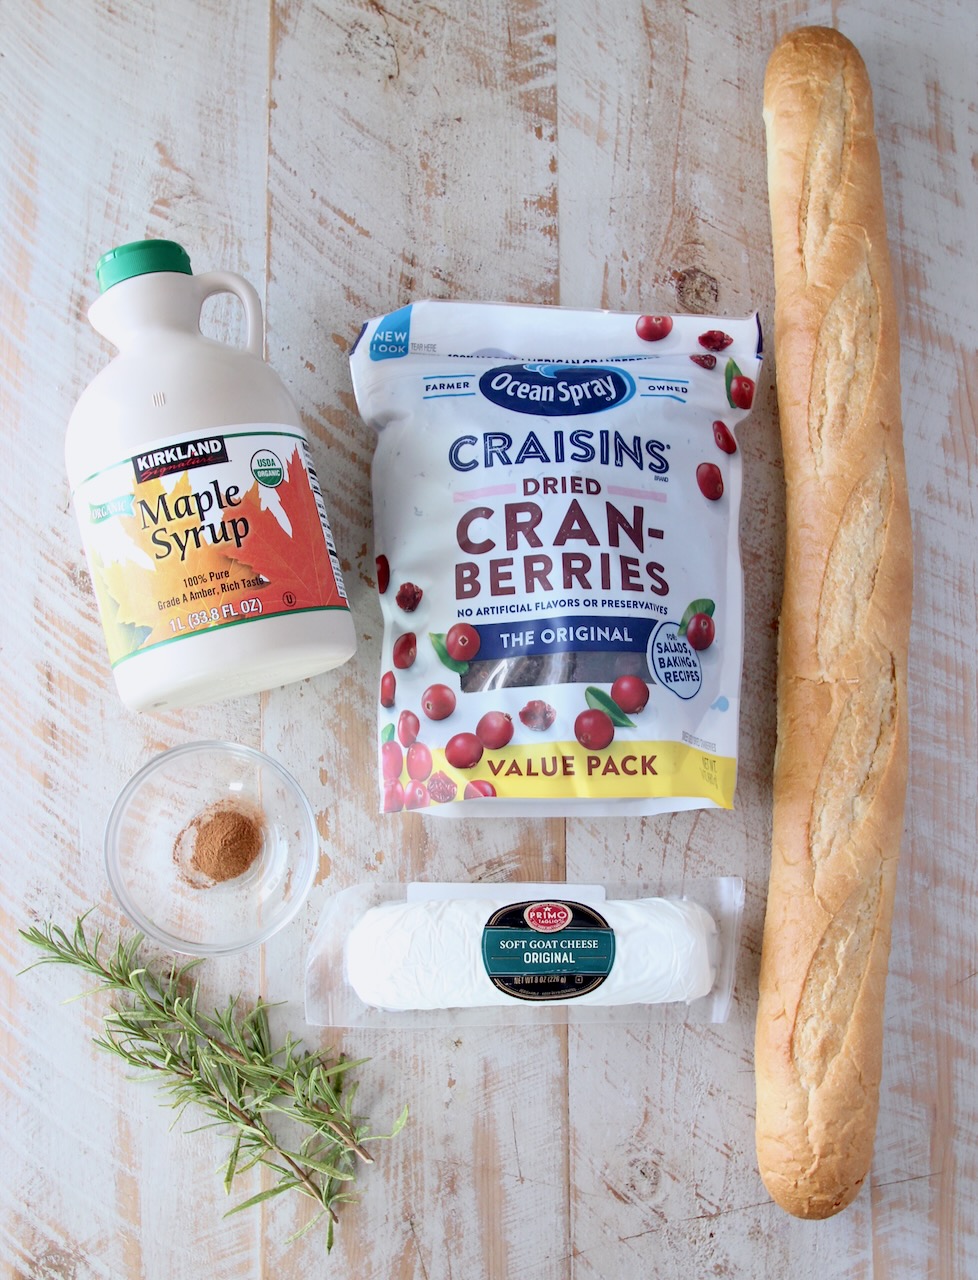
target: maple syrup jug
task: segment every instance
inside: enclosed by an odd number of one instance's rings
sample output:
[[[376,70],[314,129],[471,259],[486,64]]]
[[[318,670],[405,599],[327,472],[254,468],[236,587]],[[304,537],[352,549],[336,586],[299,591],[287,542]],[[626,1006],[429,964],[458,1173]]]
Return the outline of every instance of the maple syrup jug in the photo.
[[[187,253],[171,240],[144,240],[121,246],[101,256],[96,269],[100,292],[88,315],[93,326],[119,353],[83,392],[68,424],[65,462],[119,695],[128,707],[142,711],[198,704],[268,689],[320,673],[347,661],[356,650],[355,632],[323,499],[297,409],[282,383],[262,358],[262,314],[258,295],[246,280],[224,271],[193,275]],[[225,291],[238,297],[245,311],[247,338],[244,348],[206,339],[199,329],[203,301]]]

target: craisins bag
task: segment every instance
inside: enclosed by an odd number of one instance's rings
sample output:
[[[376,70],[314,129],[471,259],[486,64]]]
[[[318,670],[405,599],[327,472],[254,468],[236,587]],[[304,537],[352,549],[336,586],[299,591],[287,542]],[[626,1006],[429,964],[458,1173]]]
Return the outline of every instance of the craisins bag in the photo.
[[[736,429],[751,407],[761,352],[758,318],[654,317],[526,306],[422,301],[368,322],[350,357],[359,412],[378,433],[373,468],[375,554],[385,627],[378,695],[378,774],[382,810],[450,815],[651,813],[734,804],[743,636],[743,593],[738,534],[742,474]]]

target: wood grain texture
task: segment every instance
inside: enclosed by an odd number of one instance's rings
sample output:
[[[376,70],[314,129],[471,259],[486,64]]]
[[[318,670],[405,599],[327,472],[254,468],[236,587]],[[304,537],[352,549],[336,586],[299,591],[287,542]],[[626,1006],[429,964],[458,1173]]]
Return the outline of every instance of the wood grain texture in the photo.
[[[375,812],[371,737],[336,728],[373,722],[381,628],[374,575],[369,474],[373,444],[350,395],[347,352],[364,320],[423,296],[478,296],[489,286],[496,298],[556,301],[555,62],[553,19],[549,5],[488,3],[454,9],[431,6],[342,4],[281,12],[273,29],[269,191],[269,349],[274,362],[316,350],[313,370],[300,357],[302,400],[311,407],[307,423],[319,446],[334,526],[362,635],[357,662],[331,679],[268,701],[265,740],[278,748],[313,743],[322,781],[306,778],[315,807],[324,815],[330,864],[317,898],[362,879],[562,877],[563,823],[488,822],[461,836],[453,823],[427,823],[417,814],[394,826]],[[453,1037],[435,1033],[381,1037],[347,1034],[343,1047],[373,1059],[371,1107],[393,1117],[406,1100],[414,1113],[395,1164],[365,1186],[356,1232],[340,1233],[337,1266],[349,1274],[384,1277],[504,1275],[515,1258],[526,1276],[560,1277],[567,1234],[565,1039],[558,1029],[525,1034],[466,1030]],[[273,999],[302,979],[294,938],[269,947],[269,990]],[[277,1232],[266,1232],[268,1268],[282,1266]],[[537,1206],[531,1231],[524,1211],[528,1194]],[[330,70],[345,60],[350,74],[338,79]]]
[[[330,1274],[348,1280],[593,1280],[712,1275],[810,1280],[961,1280],[978,1272],[978,961],[974,929],[976,802],[976,325],[973,298],[975,14],[962,0],[783,0],[763,11],[743,0],[664,6],[644,0],[470,0],[453,6],[372,0],[79,1],[71,6],[8,0],[0,33],[0,421],[9,468],[0,506],[8,597],[0,626],[0,743],[5,783],[0,840],[0,1272],[19,1278],[193,1280]],[[770,827],[774,660],[784,513],[772,362],[766,361],[742,440],[746,502],[742,533],[748,635],[736,810],[655,818],[444,824],[375,815],[372,752],[360,727],[372,722],[381,625],[374,580],[369,472],[373,442],[354,410],[345,353],[364,319],[416,297],[469,297],[628,308],[774,312],[760,99],[766,57],[783,30],[813,21],[838,25],[860,48],[872,78],[903,345],[904,418],[917,576],[910,677],[911,777],[891,955],[880,1119],[871,1183],[843,1216],[817,1225],[787,1219],[767,1198],[754,1167],[752,1031]],[[297,775],[315,807],[323,843],[318,883],[303,915],[259,954],[205,965],[207,990],[284,1000],[276,1020],[302,1033],[302,963],[324,900],[358,879],[560,877],[669,885],[727,871],[744,875],[748,894],[734,1011],[722,1028],[689,1024],[668,1012],[651,1028],[395,1034],[306,1030],[307,1038],[365,1056],[360,1102],[380,1127],[408,1102],[412,1122],[363,1179],[361,1204],[345,1209],[328,1265],[314,1236],[284,1245],[305,1214],[284,1201],[225,1222],[217,1137],[180,1123],[91,1046],[97,1003],[62,1005],[78,983],[57,969],[16,976],[28,958],[15,930],[37,917],[67,921],[94,903],[107,927],[121,922],[101,870],[101,829],[116,791],[138,764],[167,745],[214,735],[263,746]],[[143,233],[183,240],[197,267],[240,270],[266,301],[268,357],[294,393],[310,432],[360,633],[356,659],[313,682],[190,713],[134,717],[115,699],[61,463],[64,427],[76,396],[109,355],[84,321],[99,252]],[[220,337],[238,333],[234,310],[214,310],[207,322]]]
[[[5,1003],[18,1052],[3,1062],[5,1110],[22,1120],[5,1134],[0,1199],[6,1265],[14,1275],[161,1275],[179,1248],[188,1258],[212,1255],[219,1271],[235,1275],[253,1251],[255,1222],[222,1222],[217,1200],[212,1214],[187,1217],[185,1208],[212,1179],[222,1146],[211,1134],[179,1135],[180,1159],[173,1160],[171,1118],[150,1089],[133,1087],[90,1042],[98,1027],[96,1004],[61,1006],[82,988],[71,975],[44,971],[14,977],[29,958],[16,932],[31,919],[67,921],[94,904],[108,929],[121,921],[104,878],[101,833],[115,793],[140,763],[178,741],[217,735],[258,745],[261,735],[259,703],[153,718],[131,716],[115,697],[63,469],[64,428],[74,400],[110,355],[83,316],[94,295],[94,263],[106,246],[145,235],[169,234],[190,244],[198,267],[217,263],[262,276],[265,243],[264,94],[267,67],[262,8],[242,3],[229,18],[214,11],[193,16],[194,38],[188,41],[189,11],[136,3],[127,5],[19,6],[5,13],[2,43],[4,126],[3,431],[24,480],[3,504],[3,541],[10,595],[3,625],[4,684],[2,746],[6,779],[2,891]],[[215,993],[255,984],[256,958],[209,967]]]

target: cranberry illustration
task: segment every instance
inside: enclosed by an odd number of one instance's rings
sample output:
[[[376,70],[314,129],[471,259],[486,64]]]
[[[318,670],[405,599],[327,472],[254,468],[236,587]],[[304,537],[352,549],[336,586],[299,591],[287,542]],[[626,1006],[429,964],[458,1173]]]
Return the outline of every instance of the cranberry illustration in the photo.
[[[708,500],[715,501],[722,497],[724,489],[722,475],[718,467],[712,463],[700,463],[696,470],[696,481],[701,492]]]
[[[484,747],[488,749],[499,749],[507,745],[512,738],[514,730],[512,719],[508,714],[498,711],[491,711],[484,714],[480,719],[476,727],[476,736]]]
[[[463,799],[471,799],[495,797],[497,793],[492,783],[483,779],[474,779],[467,782],[463,794]]]
[[[481,644],[481,636],[477,629],[467,623],[457,623],[450,628],[445,637],[445,648],[451,658],[457,661],[468,661],[474,658],[478,652]]]
[[[705,369],[711,370],[715,368],[717,363],[716,356],[712,354],[693,354],[689,357],[693,362]]]
[[[390,781],[397,779],[402,771],[403,755],[400,745],[392,740],[382,743],[381,753],[382,761],[382,773],[385,780]]]
[[[707,649],[713,642],[715,635],[715,625],[711,616],[705,613],[698,613],[693,615],[687,624],[686,639],[692,648],[699,651]]]
[[[614,724],[606,712],[598,709],[589,709],[579,714],[575,721],[574,729],[576,738],[583,747],[594,750],[600,750],[609,746],[614,737]]]
[[[714,439],[717,447],[725,453],[732,454],[736,452],[737,448],[735,440],[729,429],[724,422],[718,420],[713,423]]]
[[[534,699],[529,701],[519,712],[519,718],[523,725],[534,731],[544,731],[552,725],[556,718],[556,711],[551,705],[542,700]]]
[[[650,694],[648,686],[640,677],[633,675],[624,675],[617,678],[612,685],[610,692],[611,698],[625,714],[641,712],[647,704]]]
[[[384,812],[398,812],[403,809],[405,797],[402,783],[397,779],[387,780],[384,787],[382,807]]]
[[[397,727],[397,737],[403,747],[410,747],[416,740],[420,731],[420,722],[418,716],[410,710],[403,710],[399,717]]]
[[[395,597],[397,605],[405,612],[413,612],[421,602],[423,591],[420,587],[408,581],[400,586]]]
[[[740,375],[732,378],[729,390],[729,398],[734,406],[743,410],[749,410],[752,404],[756,384],[750,378]]]
[[[407,632],[398,637],[393,646],[393,663],[396,668],[403,669],[409,668],[415,661],[417,650],[417,639],[415,633]]]
[[[422,709],[428,718],[434,720],[442,720],[448,717],[455,711],[456,699],[454,692],[446,685],[441,683],[429,686],[422,695],[421,704]]]
[[[432,771],[432,757],[430,749],[424,744],[420,742],[413,742],[407,751],[406,760],[407,771],[410,778],[416,781],[424,781],[429,777]]]
[[[733,343],[733,337],[720,330],[709,330],[699,336],[698,341],[701,346],[712,352],[721,352]]]
[[[396,677],[392,671],[387,671],[382,675],[380,683],[380,700],[382,707],[389,708],[394,705],[396,693]]]
[[[404,790],[404,807],[408,810],[416,810],[428,806],[430,802],[429,792],[424,782],[415,780],[408,783]]]
[[[428,789],[431,799],[437,803],[447,803],[454,800],[458,790],[456,782],[443,772],[439,771],[431,776],[428,782]]]
[[[636,322],[636,333],[640,339],[650,342],[659,341],[665,338],[671,331],[673,327],[672,317],[667,315],[641,315]]]
[[[380,594],[385,594],[389,586],[390,578],[390,568],[388,559],[386,555],[378,555],[375,560],[377,575],[377,587]]]
[[[449,764],[456,768],[463,769],[473,768],[481,759],[483,754],[483,746],[475,734],[468,732],[462,732],[451,737],[445,746],[445,757]]]

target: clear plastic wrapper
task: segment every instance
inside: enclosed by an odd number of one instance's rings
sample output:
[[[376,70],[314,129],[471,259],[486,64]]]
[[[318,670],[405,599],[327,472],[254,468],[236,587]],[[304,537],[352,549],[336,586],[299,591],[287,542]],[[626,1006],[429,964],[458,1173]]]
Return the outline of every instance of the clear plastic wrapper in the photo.
[[[677,892],[653,891],[647,884],[618,887],[562,883],[458,883],[357,884],[328,899],[308,957],[306,977],[306,1019],[311,1025],[417,1028],[590,1022],[649,1023],[671,1008],[700,1021],[724,1022],[729,1014],[744,895],[743,881],[734,876],[697,881]]]

